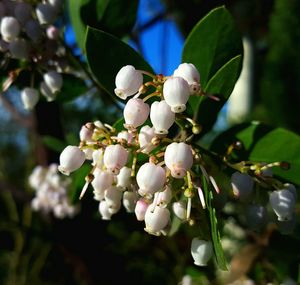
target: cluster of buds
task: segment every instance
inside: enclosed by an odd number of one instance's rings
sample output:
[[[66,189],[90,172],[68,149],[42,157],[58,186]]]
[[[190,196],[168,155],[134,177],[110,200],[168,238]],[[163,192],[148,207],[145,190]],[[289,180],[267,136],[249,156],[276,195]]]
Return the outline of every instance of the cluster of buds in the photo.
[[[25,109],[32,110],[39,100],[40,93],[45,97],[47,101],[53,101],[62,87],[63,83],[63,78],[62,73],[68,69],[66,51],[60,40],[60,29],[55,25],[63,6],[63,0],[49,0],[41,2],[34,1],[35,3],[31,4],[26,1],[20,1],[4,0],[0,2],[0,55],[2,52],[1,68],[10,68],[9,62],[13,60],[23,61],[22,66],[13,70],[9,70],[7,80],[3,86],[3,91],[7,90],[11,84],[15,81],[20,73],[27,70],[30,74],[30,79],[27,86],[21,92],[21,99]]]
[[[31,206],[34,211],[40,211],[46,214],[53,213],[54,217],[61,219],[68,217],[71,218],[78,213],[79,207],[72,205],[69,201],[67,193],[71,180],[63,176],[59,173],[57,164],[52,164],[48,167],[36,166],[29,177],[29,186],[35,190],[35,196],[31,202]]]

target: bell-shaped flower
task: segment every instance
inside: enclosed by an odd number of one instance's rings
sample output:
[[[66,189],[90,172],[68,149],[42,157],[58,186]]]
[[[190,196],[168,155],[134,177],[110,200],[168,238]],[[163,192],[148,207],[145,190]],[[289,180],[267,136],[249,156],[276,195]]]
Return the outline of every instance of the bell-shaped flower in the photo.
[[[131,184],[131,170],[132,169],[125,166],[123,167],[122,167],[118,175],[117,176],[117,186],[124,188],[129,188]]]
[[[103,160],[105,167],[112,173],[116,175],[119,174],[120,169],[127,163],[128,155],[128,153],[126,149],[122,146],[118,144],[114,145],[109,145],[105,150]]]
[[[155,136],[155,130],[154,128],[147,125],[144,125],[140,130],[138,137],[140,148],[141,148],[143,153],[148,153],[152,151],[155,147],[151,142],[152,140]]]
[[[109,207],[106,201],[104,200],[102,200],[99,204],[99,212],[102,218],[102,220],[111,220],[111,216],[114,214],[109,211]]]
[[[278,220],[281,221],[289,220],[292,218],[295,208],[295,198],[292,192],[288,191],[290,190],[282,189],[284,190],[273,191],[270,195],[270,199],[269,199],[271,206],[273,210],[277,216]]]
[[[146,211],[149,206],[149,202],[143,198],[142,198],[138,200],[135,206],[135,214],[138,221],[142,221],[144,220]]]
[[[158,195],[157,204],[161,206],[165,206],[171,201],[172,197],[172,191],[170,187],[171,186],[166,185],[165,189],[161,192],[158,193]]]
[[[163,95],[166,102],[171,108],[171,110],[175,113],[179,113],[183,112],[186,108],[186,104],[189,98],[190,94],[189,85],[186,80],[181,77],[169,77],[165,82],[163,86]]]
[[[91,183],[92,186],[97,193],[99,197],[104,197],[104,191],[111,186],[112,186],[114,180],[114,176],[110,173],[106,171],[100,171],[102,170],[98,171],[97,171]]]
[[[35,106],[37,103],[39,99],[39,95],[36,89],[28,87],[27,87],[23,89],[21,93],[21,98],[24,108],[28,110],[32,110]]]
[[[237,171],[232,174],[231,179],[231,183],[233,191],[234,196],[238,198],[240,200],[244,202],[249,200],[251,195],[253,192],[254,181],[252,177],[249,175],[245,173],[241,173]]]
[[[138,171],[137,175],[136,176],[136,180],[139,187],[138,193],[142,196],[149,195],[153,195],[156,192],[160,191],[163,187],[165,183],[166,179],[165,170],[160,166],[150,162],[143,164]]]
[[[136,205],[137,201],[137,194],[135,192],[125,191],[123,194],[122,203],[124,207],[128,213],[133,213],[135,210]]]
[[[170,221],[170,213],[168,209],[164,207],[156,206],[152,204],[147,208],[147,210],[145,214],[145,231],[146,231],[150,234],[156,235],[160,235],[163,230],[167,227]]]
[[[122,140],[124,140],[129,144],[131,144],[133,140],[133,134],[127,131],[123,130],[124,131],[119,132],[117,136],[118,138],[118,140],[121,144]]]
[[[186,220],[187,216],[187,204],[183,201],[177,201],[179,202],[174,202],[172,205],[172,209],[175,215],[181,220]]]
[[[191,95],[192,94],[193,94],[200,90],[200,75],[196,67],[191,63],[183,63],[178,66],[178,68],[174,71],[173,75],[176,76],[181,77],[187,81],[189,85]]]
[[[139,98],[131,98],[126,104],[123,113],[125,121],[126,124],[135,128],[136,128],[142,125],[147,119],[149,115],[150,109],[149,105]]]
[[[290,183],[285,183],[284,186],[285,189],[289,191],[294,195],[295,201],[297,200],[298,196],[296,187],[292,184]]]
[[[55,93],[59,91],[62,87],[63,83],[63,79],[61,74],[54,70],[53,70],[44,74],[43,79],[44,77],[44,81],[48,87],[51,91],[53,93]]]
[[[2,37],[6,42],[10,42],[18,37],[18,36],[20,32],[20,25],[16,18],[10,16],[6,16],[2,18],[1,23],[0,30]]]
[[[159,101],[161,102],[156,101],[152,103],[150,113],[150,118],[152,123],[155,130],[155,134],[168,134],[168,130],[173,124],[175,120],[175,114],[171,109],[169,105],[167,104],[165,100]]]
[[[58,168],[59,171],[64,174],[67,175],[81,167],[85,160],[85,153],[78,147],[69,145],[61,152],[59,160],[60,160],[60,164]]]
[[[116,87],[114,91],[117,96],[124,100],[129,96],[133,95],[138,92],[139,88],[142,86],[143,82],[143,77],[142,73],[138,70],[135,69],[134,66],[130,65],[125,65],[127,66],[122,67],[118,73],[117,74],[115,79],[115,83]]]
[[[104,194],[104,198],[107,203],[108,206],[114,208],[118,208],[120,207],[123,193],[121,189],[118,187],[115,186],[111,186],[105,190]]]
[[[200,266],[206,266],[213,254],[213,250],[212,243],[211,241],[201,240],[198,238],[196,237],[192,239],[191,248],[191,254],[194,260],[194,264]]]
[[[94,150],[92,155],[92,159],[93,159],[92,165],[98,167],[96,168],[101,169],[104,164],[103,162],[104,152],[102,148],[99,149],[95,150]]]
[[[190,146],[182,142],[180,143],[179,143],[174,142],[169,145],[166,147],[164,158],[166,166],[170,169],[171,173],[171,175],[175,178],[183,178],[186,174],[187,171],[192,167],[193,163],[193,157],[192,150]]]

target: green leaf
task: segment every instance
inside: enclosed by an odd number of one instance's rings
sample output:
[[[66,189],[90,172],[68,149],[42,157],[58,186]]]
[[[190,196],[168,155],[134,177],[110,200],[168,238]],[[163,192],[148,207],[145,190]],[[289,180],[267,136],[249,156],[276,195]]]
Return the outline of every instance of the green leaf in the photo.
[[[66,147],[66,143],[54,137],[50,136],[43,136],[42,140],[45,145],[49,148],[59,153]]]
[[[115,85],[115,76],[122,67],[126,65],[133,65],[136,69],[145,70],[153,73],[151,66],[146,62],[142,56],[127,44],[114,36],[103,31],[88,27],[85,45],[87,58],[90,69],[99,83],[107,93],[111,95],[115,100],[116,96],[114,93]]]
[[[194,64],[200,72],[201,82],[201,86],[205,89],[208,82],[220,68],[233,58],[243,53],[243,47],[241,39],[241,36],[238,31],[231,15],[226,8],[223,6],[214,9],[201,20],[198,23],[193,29],[187,38],[183,49],[182,62],[189,62]]]
[[[219,102],[208,97],[204,96],[201,98],[195,96],[191,96],[189,102],[194,112],[194,119],[203,127],[201,135],[205,134],[207,132],[211,129],[215,122],[218,116],[219,112],[229,97],[233,90],[236,82],[239,76],[241,66],[242,62],[242,55],[237,55],[239,56],[234,57],[218,70],[216,74],[210,79],[204,91],[208,94],[213,94],[219,98]]]
[[[206,205],[209,212],[210,223],[211,229],[211,236],[215,255],[218,266],[223,270],[227,270],[227,266],[226,261],[222,247],[221,243],[221,239],[218,227],[218,222],[216,214],[216,211],[212,204],[213,199],[213,195],[209,184],[208,184],[204,175],[202,175],[202,181],[205,199]]]
[[[235,153],[237,160],[250,160],[256,162],[268,162],[266,163],[287,161],[291,166],[289,170],[284,170],[278,167],[274,167],[273,170],[274,174],[283,179],[291,182],[300,185],[300,136],[288,130],[281,128],[275,128],[256,122],[251,122],[253,123],[239,125],[235,126],[219,135],[213,142],[210,149],[221,154],[225,153],[228,146],[237,141],[242,141],[244,149]]]

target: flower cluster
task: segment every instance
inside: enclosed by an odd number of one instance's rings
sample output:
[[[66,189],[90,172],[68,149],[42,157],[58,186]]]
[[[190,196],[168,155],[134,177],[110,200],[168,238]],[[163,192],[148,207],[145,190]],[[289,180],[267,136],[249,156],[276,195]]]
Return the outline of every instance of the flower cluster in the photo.
[[[70,204],[67,193],[71,180],[61,175],[58,171],[58,164],[52,164],[48,167],[36,166],[29,177],[29,186],[35,190],[35,197],[32,199],[31,204],[32,209],[36,211],[40,211],[47,214],[52,212],[55,217],[61,219],[68,217],[71,218],[78,213],[79,207]]]
[[[153,235],[166,235],[170,231],[172,218],[177,217],[184,223],[192,225],[198,222],[200,209],[207,209],[207,202],[210,198],[203,188],[209,185],[209,189],[214,189],[216,194],[220,193],[220,189],[211,171],[203,157],[202,148],[192,142],[193,137],[201,131],[201,127],[187,115],[186,106],[190,96],[207,96],[200,87],[200,75],[196,67],[191,63],[181,63],[171,76],[155,75],[145,71],[138,70],[132,65],[123,66],[117,74],[115,80],[116,87],[114,91],[117,96],[124,100],[128,99],[123,110],[123,124],[112,126],[97,121],[88,123],[82,126],[79,134],[80,142],[79,146],[67,146],[60,155],[59,171],[67,175],[81,167],[86,160],[90,161],[91,167],[81,194],[80,199],[91,184],[95,200],[99,201],[99,211],[102,219],[108,220],[124,206],[127,212],[135,214],[137,220],[144,223],[146,232]],[[213,254],[213,246],[209,236],[204,240],[196,237],[192,240],[191,252],[195,265],[205,266]],[[242,200],[249,198],[254,184],[251,177],[237,171],[232,177],[232,187],[234,194]],[[271,194],[270,201],[276,213],[283,219],[290,217],[291,213],[283,210],[287,208],[282,204],[283,198],[292,198],[287,192],[277,191]],[[270,170],[269,165],[255,164],[248,167],[243,165],[243,169],[261,177],[250,168],[254,165],[258,170],[265,171]],[[233,169],[240,169],[224,159],[219,160]],[[217,100],[213,95],[208,97]]]
[[[8,69],[8,78],[4,85],[4,92],[14,82],[21,72],[28,71],[31,73],[30,79],[26,87],[21,90],[21,99],[25,109],[32,110],[38,101],[40,92],[45,97],[47,101],[53,101],[62,87],[63,83],[63,78],[62,73],[69,69],[66,55],[66,51],[60,40],[61,31],[55,24],[60,14],[63,4],[63,0],[49,0],[35,4],[31,4],[26,1],[18,1],[4,0],[0,2],[0,52],[3,56],[1,66]],[[11,67],[10,63],[15,60],[24,62],[19,67],[9,70]],[[35,87],[38,86],[39,90]]]

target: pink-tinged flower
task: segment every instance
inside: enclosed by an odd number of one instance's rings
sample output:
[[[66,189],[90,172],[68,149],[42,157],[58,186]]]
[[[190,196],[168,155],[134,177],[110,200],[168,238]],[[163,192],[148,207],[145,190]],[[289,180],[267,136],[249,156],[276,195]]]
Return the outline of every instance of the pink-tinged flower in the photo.
[[[129,96],[133,95],[138,92],[139,89],[143,83],[143,76],[141,72],[137,70],[131,65],[127,65],[123,67],[122,67],[118,73],[117,74],[115,79],[115,83],[116,87],[114,91],[117,96],[124,100]]]
[[[172,197],[172,191],[170,187],[171,186],[166,185],[165,189],[163,191],[158,193],[157,204],[157,205],[164,206],[165,206],[171,201]]]
[[[67,175],[81,167],[85,160],[85,153],[76,146],[73,146],[69,145],[64,149],[60,155],[60,164],[58,168],[59,171],[64,174]]]
[[[103,160],[105,166],[108,170],[110,172],[116,175],[119,174],[120,169],[127,163],[128,155],[128,153],[126,149],[122,146],[118,144],[114,145],[109,145],[105,150]]]
[[[192,167],[193,163],[193,157],[192,150],[190,146],[182,142],[180,143],[179,143],[174,142],[167,146],[164,157],[165,162],[166,166],[170,169],[171,173],[171,175],[175,178],[183,178],[186,174],[187,171]]]
[[[277,216],[279,221],[282,221],[291,220],[292,217],[295,209],[295,197],[291,191],[284,189],[283,190],[273,191],[270,195],[270,199],[269,199],[271,206],[273,210]]]
[[[151,142],[152,140],[155,136],[155,132],[154,128],[147,125],[146,125],[141,128],[138,136],[140,148],[141,148],[143,153],[148,153],[152,151],[155,147]]]
[[[208,261],[209,261],[213,254],[213,249],[211,241],[201,240],[198,238],[194,238],[192,239],[191,248],[191,254],[194,260],[194,264],[200,266],[206,266]]]
[[[168,225],[170,221],[170,213],[168,209],[164,207],[156,206],[152,204],[147,208],[147,210],[145,214],[145,231],[146,231],[150,234],[156,235],[160,235],[162,231],[166,230],[165,229]]]
[[[166,80],[166,81],[163,86],[163,95],[166,102],[171,108],[171,110],[175,113],[179,113],[183,112],[186,108],[186,104],[189,98],[190,94],[189,84],[188,84],[186,80],[181,77],[171,77]]]
[[[253,191],[254,182],[253,178],[249,175],[245,173],[236,172],[232,174],[231,179],[231,183],[233,191],[233,194],[242,201],[248,201]]]
[[[163,187],[166,181],[165,170],[160,166],[150,162],[149,162],[142,165],[139,170],[136,177],[136,180],[139,187],[139,194],[143,196],[148,195],[152,195],[156,192],[160,191]]]
[[[135,214],[138,221],[142,221],[144,220],[146,211],[149,206],[148,200],[147,202],[144,198],[142,198],[138,200],[135,206]]]
[[[167,104],[165,100],[160,101],[160,102],[156,101],[152,103],[150,113],[150,118],[154,128],[156,134],[168,134],[168,130],[173,124],[175,120],[175,114],[171,109],[169,105]]]
[[[183,63],[178,66],[178,68],[174,71],[173,75],[176,76],[181,77],[187,81],[189,85],[190,93],[193,94],[200,90],[200,75],[196,67],[191,63]]]
[[[125,121],[126,124],[132,126],[136,128],[142,125],[147,119],[149,115],[150,109],[149,105],[139,98],[131,98],[126,104],[123,113]]]

